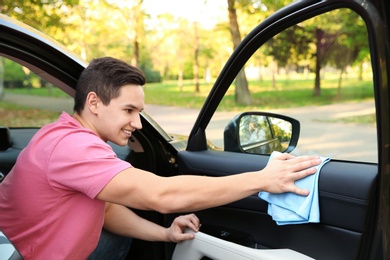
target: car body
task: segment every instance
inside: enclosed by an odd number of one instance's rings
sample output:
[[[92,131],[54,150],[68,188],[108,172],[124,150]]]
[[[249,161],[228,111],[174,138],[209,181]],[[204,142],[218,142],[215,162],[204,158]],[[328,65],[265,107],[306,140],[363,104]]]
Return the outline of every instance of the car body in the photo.
[[[212,145],[209,138],[214,130],[214,120],[218,108],[237,75],[262,46],[285,30],[330,12],[347,9],[357,15],[366,29],[365,39],[369,45],[372,97],[376,123],[372,134],[364,126],[354,125],[348,130],[346,124],[318,121],[308,128],[299,117],[315,108],[304,108],[291,115],[301,121],[301,138],[291,143],[287,151],[299,152],[299,144],[314,145],[319,149],[340,141],[341,147],[352,146],[351,151],[333,155],[330,161],[322,168],[319,180],[320,223],[278,226],[267,213],[267,204],[255,194],[242,200],[223,206],[196,212],[202,223],[202,232],[247,247],[261,249],[290,249],[316,259],[390,259],[390,151],[390,96],[389,92],[390,66],[390,3],[385,0],[325,0],[321,1],[303,0],[294,2],[276,12],[262,22],[247,35],[233,53],[223,68],[191,129],[188,139],[167,134],[146,112],[142,114],[143,129],[135,132],[127,147],[113,146],[119,157],[130,162],[135,166],[162,176],[193,174],[217,177],[262,169],[268,162],[269,154],[256,154],[239,151],[228,151],[219,145]],[[4,16],[0,16],[0,55],[24,66],[72,96],[79,75],[87,63],[37,31]],[[20,151],[37,130],[36,128],[10,128],[6,131],[9,136],[1,141],[10,140],[10,146],[0,152],[0,169],[10,169]],[[129,257],[140,259],[170,259],[175,245],[168,243],[156,243],[134,240]],[[155,212],[136,211],[141,215],[162,225],[168,225],[176,215],[165,215]],[[358,151],[368,153],[352,159],[347,157]],[[333,131],[331,137],[321,134],[326,127]],[[231,120],[226,120],[219,134],[222,134]],[[368,143],[361,144],[358,150],[355,145],[367,138]],[[314,150],[314,152],[324,155],[329,150]],[[339,140],[338,133],[347,132]],[[374,135],[374,139],[368,139],[370,135]],[[346,136],[354,138],[351,142]]]

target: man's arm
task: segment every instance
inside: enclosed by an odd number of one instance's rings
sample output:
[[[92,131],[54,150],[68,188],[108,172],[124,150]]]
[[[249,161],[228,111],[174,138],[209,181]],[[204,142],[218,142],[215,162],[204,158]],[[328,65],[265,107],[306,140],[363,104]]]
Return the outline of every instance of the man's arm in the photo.
[[[260,171],[244,173],[221,177],[210,177],[185,175],[169,177],[163,177],[135,168],[130,168],[117,174],[105,187],[98,195],[98,199],[134,208],[148,210],[155,210],[162,213],[183,212],[189,212],[217,206],[229,203],[246,197],[261,191],[267,191],[273,193],[293,192],[302,195],[308,195],[308,191],[300,189],[295,185],[295,181],[316,172],[316,169],[310,167],[318,165],[321,161],[318,156],[305,156],[297,157],[287,154],[283,154],[272,159],[264,169]]]
[[[126,237],[130,237],[150,241],[156,241],[177,242],[194,238],[194,235],[189,233],[184,233],[184,231],[187,227],[190,228],[196,232],[199,230],[200,223],[198,218],[193,214],[186,215],[177,217],[169,228],[166,228],[158,225],[145,219],[140,217],[132,211],[124,206],[111,203],[106,203],[104,223],[104,228],[113,233]]]

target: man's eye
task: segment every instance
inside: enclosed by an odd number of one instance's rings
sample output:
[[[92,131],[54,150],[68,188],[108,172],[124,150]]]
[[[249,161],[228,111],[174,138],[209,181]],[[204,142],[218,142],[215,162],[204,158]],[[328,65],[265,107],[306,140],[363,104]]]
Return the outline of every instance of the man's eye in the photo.
[[[125,110],[127,113],[131,113],[132,111],[132,109],[127,109]]]

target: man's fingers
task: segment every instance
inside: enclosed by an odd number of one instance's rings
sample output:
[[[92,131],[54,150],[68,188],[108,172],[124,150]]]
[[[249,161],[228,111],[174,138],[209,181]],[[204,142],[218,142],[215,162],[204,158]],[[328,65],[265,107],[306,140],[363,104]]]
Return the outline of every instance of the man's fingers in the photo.
[[[281,154],[274,157],[276,159],[283,160],[287,160],[295,158],[296,157],[292,155],[287,153],[281,153]]]
[[[319,165],[321,163],[321,159],[317,156],[308,156],[310,157],[302,158],[298,158],[304,160],[303,162],[299,163],[299,169],[305,169],[303,170],[297,171],[295,176],[294,176],[296,181],[297,180],[304,178],[317,172],[317,168],[315,166]],[[302,189],[294,185],[292,192],[293,192],[299,195],[306,196],[310,194],[309,190]]]
[[[312,174],[316,173],[317,169],[316,168],[312,166],[313,167],[308,168],[297,173],[298,176],[297,179],[300,179]]]
[[[187,227],[191,229],[196,232],[200,231],[199,230],[199,226],[191,222],[189,222],[186,224],[186,228]]]
[[[304,196],[307,196],[311,193],[307,190],[304,190],[299,188],[295,186],[294,190],[292,192],[296,193],[296,194]]]
[[[198,230],[199,232],[200,222],[200,221],[198,217],[194,214],[190,214],[185,216],[188,218],[189,224],[188,222],[188,227],[197,232]]]
[[[200,227],[200,221],[196,215],[194,214],[189,214],[187,215],[179,216],[176,220],[178,224],[182,227],[187,227],[191,229],[196,232],[198,232]]]
[[[294,168],[292,169],[297,172],[299,171],[303,171],[307,169],[310,169],[310,171],[305,173],[309,174],[314,172],[313,171],[311,168],[320,164],[321,163],[321,159],[317,156],[306,156],[302,157],[296,157],[288,161],[290,164],[291,162]],[[316,170],[317,169],[313,168],[315,173]]]

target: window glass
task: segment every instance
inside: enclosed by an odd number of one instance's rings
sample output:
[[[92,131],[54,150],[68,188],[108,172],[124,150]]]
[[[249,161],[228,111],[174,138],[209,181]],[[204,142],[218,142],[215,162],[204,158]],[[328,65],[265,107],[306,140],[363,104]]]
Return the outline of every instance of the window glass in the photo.
[[[206,131],[207,138],[218,147],[223,149],[223,139],[224,125],[229,123],[220,121],[221,115],[228,113],[230,119],[240,113],[248,110],[270,112],[289,116],[299,120],[301,127],[300,136],[297,147],[292,153],[296,155],[311,154],[316,154],[337,159],[356,161],[377,162],[377,143],[373,80],[369,51],[367,31],[363,20],[354,12],[348,9],[339,9],[321,15],[295,25],[279,33],[259,48],[248,61],[245,66],[245,75],[239,75],[229,89]],[[250,97],[250,106],[241,106],[236,103],[236,97],[237,88],[244,89],[246,81]]]
[[[32,127],[41,127],[46,124],[55,121],[61,112],[65,111],[69,113],[73,112],[73,99],[60,89],[43,79],[27,68],[9,59],[0,56],[0,126],[4,126],[9,128]]]

